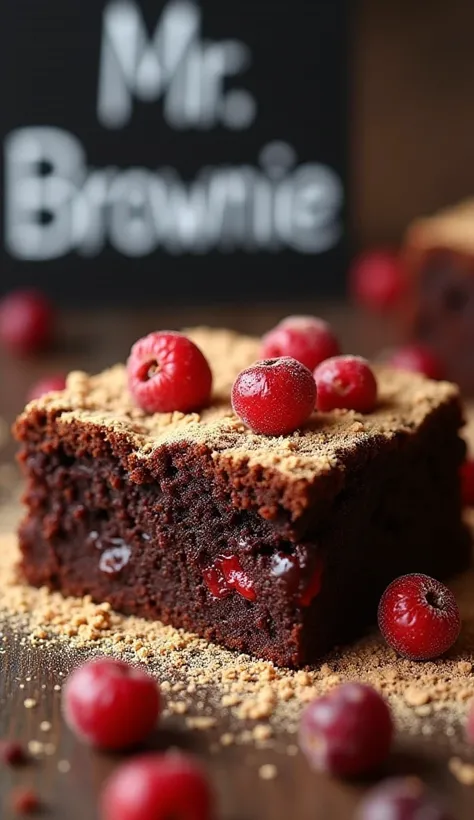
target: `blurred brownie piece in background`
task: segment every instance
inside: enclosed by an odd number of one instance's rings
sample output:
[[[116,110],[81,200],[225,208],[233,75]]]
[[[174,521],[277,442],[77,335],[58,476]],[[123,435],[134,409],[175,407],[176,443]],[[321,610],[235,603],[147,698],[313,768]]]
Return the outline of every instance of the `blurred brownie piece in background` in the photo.
[[[465,393],[474,395],[474,197],[439,212],[431,217],[418,219],[409,226],[405,237],[404,250],[407,272],[407,293],[403,315],[410,337],[432,348],[444,365],[445,377],[458,383]]]

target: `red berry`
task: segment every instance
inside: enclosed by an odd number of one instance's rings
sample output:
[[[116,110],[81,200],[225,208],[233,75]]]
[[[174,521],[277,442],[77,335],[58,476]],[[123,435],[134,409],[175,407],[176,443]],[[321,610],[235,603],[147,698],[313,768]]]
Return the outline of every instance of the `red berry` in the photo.
[[[390,366],[397,369],[420,373],[431,379],[438,380],[443,378],[443,369],[441,363],[433,352],[428,348],[422,345],[416,344],[411,344],[399,348],[390,355],[386,362]]]
[[[180,754],[170,755],[162,755],[155,754],[135,758],[119,767],[107,781],[101,797],[101,820],[172,820],[211,820],[213,799],[211,790],[205,774],[191,758]]]
[[[15,814],[33,814],[38,812],[41,807],[40,799],[37,793],[32,788],[19,786],[12,791],[10,799],[11,806]]]
[[[351,294],[357,303],[373,311],[384,311],[393,307],[398,301],[404,289],[404,272],[398,253],[388,249],[380,249],[363,253],[353,262],[349,276]]]
[[[321,319],[310,316],[291,316],[284,319],[273,329],[263,336],[260,357],[264,359],[290,356],[303,364],[312,372],[318,364],[327,358],[338,355],[340,351],[339,343],[328,323]]]
[[[34,290],[18,290],[8,294],[0,302],[0,341],[10,350],[19,354],[27,354],[45,346],[51,339],[53,329],[54,313],[51,304],[41,293]]]
[[[28,759],[27,753],[21,744],[15,741],[2,740],[4,741],[0,741],[0,762],[12,766],[19,766],[25,764]]]
[[[400,654],[412,660],[425,660],[438,657],[448,650],[455,642],[460,632],[461,622],[459,610],[453,593],[442,583],[426,575],[420,574],[409,574],[396,579],[386,589],[380,601],[378,611],[378,622],[380,630],[388,644]]]
[[[463,464],[460,471],[461,479],[461,490],[463,506],[474,506],[474,460],[468,458]]]
[[[200,350],[192,341],[182,334],[170,331],[154,332],[137,341],[133,346],[127,364],[129,388],[137,404],[147,413],[180,411],[187,412],[199,409],[208,403],[212,386],[212,373],[206,358]]]
[[[314,408],[316,389],[313,377],[309,369],[294,359],[288,357],[260,361],[241,372],[237,377],[232,388],[232,405],[235,412],[247,426],[257,433],[276,436],[289,434],[304,424],[309,418]]]
[[[364,413],[369,413],[374,410],[377,399],[377,382],[374,374],[366,360],[360,357],[352,356],[339,356],[327,360],[319,365],[314,372],[317,392],[317,399],[316,406],[319,411],[326,412],[336,409],[349,409]]]
[[[66,386],[66,379],[64,375],[58,374],[56,375],[46,376],[33,384],[30,388],[27,395],[27,402],[41,398],[44,395],[50,392],[64,390]]]
[[[340,686],[308,705],[302,714],[299,733],[300,744],[312,767],[317,770],[340,776],[354,776],[369,772],[381,765],[389,754],[393,732],[393,724],[390,710],[385,700],[370,686],[357,683],[349,683]]]
[[[253,581],[249,577],[244,571],[237,556],[233,555],[222,555],[217,558],[211,566],[203,569],[203,575],[206,585],[213,596],[217,598],[224,598],[231,594],[233,590],[248,600],[253,601],[256,597]]]
[[[359,806],[356,815],[357,820],[452,820],[452,818],[427,790],[421,781],[414,778],[394,778],[381,783],[370,791]]]
[[[68,725],[79,737],[96,746],[105,749],[117,750],[127,748],[143,741],[154,728],[160,711],[160,696],[157,682],[147,674],[123,662],[105,658],[101,658],[87,662],[73,671],[66,683],[63,698],[64,715]]]

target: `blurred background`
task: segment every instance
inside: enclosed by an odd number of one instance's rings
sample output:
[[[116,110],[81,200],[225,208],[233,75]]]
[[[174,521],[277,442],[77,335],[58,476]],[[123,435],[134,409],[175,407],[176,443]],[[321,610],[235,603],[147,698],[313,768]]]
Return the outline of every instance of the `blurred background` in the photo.
[[[429,328],[429,342],[443,362],[444,374],[462,382],[464,374],[453,373],[449,363],[474,332],[474,298],[456,281],[453,295],[451,266],[443,264],[434,320],[399,322],[400,247],[413,220],[463,200],[474,192],[472,88],[474,84],[474,4],[460,0],[411,3],[406,0],[273,0],[94,0],[4,1],[0,14],[0,64],[2,69],[0,219],[0,295],[35,287],[57,307],[55,341],[41,357],[23,356],[20,369],[8,343],[0,349],[0,376],[17,398],[2,400],[17,407],[32,380],[40,375],[80,367],[93,370],[125,356],[136,337],[157,327],[209,323],[261,334],[287,313],[318,313],[333,321],[344,349],[370,355]],[[458,327],[462,311],[464,328],[447,354],[443,343]],[[474,215],[462,221],[474,255]]]

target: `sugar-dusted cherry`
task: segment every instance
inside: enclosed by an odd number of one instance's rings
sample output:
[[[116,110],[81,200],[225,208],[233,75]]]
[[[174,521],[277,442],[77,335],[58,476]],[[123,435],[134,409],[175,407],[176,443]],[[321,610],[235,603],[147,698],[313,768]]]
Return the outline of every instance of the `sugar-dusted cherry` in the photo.
[[[315,384],[311,371],[291,356],[272,359],[262,360],[243,370],[237,377],[232,388],[232,404],[234,411],[245,424],[256,433],[273,436],[286,435],[304,425],[311,415],[314,408],[316,392]]]
[[[199,765],[190,756],[182,754],[152,754],[135,758],[121,765],[107,781],[101,796],[100,805],[100,820],[172,820],[212,820],[214,799],[208,779]]]
[[[30,388],[27,395],[27,402],[38,399],[50,392],[61,391],[65,389],[66,385],[66,377],[62,374],[56,374],[43,377],[33,384]]]
[[[378,622],[380,630],[387,643],[401,655],[414,660],[426,660],[438,657],[450,649],[457,639],[461,628],[461,619],[459,610],[453,592],[439,581],[424,574],[408,574],[395,579],[386,589],[380,601],[378,611]]]
[[[32,289],[12,291],[0,300],[0,342],[11,352],[22,355],[32,353],[45,346],[51,341],[54,328],[54,310],[48,299],[40,292]]]
[[[155,726],[160,712],[160,693],[156,681],[147,673],[121,661],[107,658],[100,658],[85,663],[74,670],[66,681],[63,694],[63,711],[65,719],[70,728],[82,739],[99,748],[113,750],[125,749],[140,743],[149,735]]]
[[[152,333],[136,342],[133,346],[127,364],[129,389],[136,403],[147,413],[180,411],[187,412],[200,409],[209,402],[212,385],[212,374],[208,361],[200,349],[191,340],[181,333],[170,331],[162,331]]]
[[[431,379],[438,380],[444,378],[444,370],[441,362],[436,354],[429,347],[416,343],[411,343],[400,347],[391,352],[390,356],[386,360],[386,364],[397,369],[420,373]]]
[[[326,412],[336,409],[345,409],[357,411],[363,413],[369,413],[374,410],[377,400],[377,380],[368,362],[361,357],[345,355],[331,358],[321,363],[314,372],[317,394],[316,406],[319,411]]]
[[[382,248],[362,253],[354,260],[349,273],[349,283],[351,295],[356,302],[367,309],[377,312],[384,312],[394,307],[398,302],[403,292],[405,284],[404,268],[398,252],[391,249]]]
[[[315,700],[306,707],[301,718],[299,734],[300,744],[311,766],[318,771],[340,776],[355,776],[373,771],[381,766],[389,754],[393,733],[393,722],[388,704],[372,687],[358,683],[348,683],[339,686],[327,694]]]
[[[340,344],[334,332],[328,322],[313,316],[297,316],[286,317],[263,337],[260,354],[261,359],[266,359],[291,356],[312,371],[324,360],[340,353]]]

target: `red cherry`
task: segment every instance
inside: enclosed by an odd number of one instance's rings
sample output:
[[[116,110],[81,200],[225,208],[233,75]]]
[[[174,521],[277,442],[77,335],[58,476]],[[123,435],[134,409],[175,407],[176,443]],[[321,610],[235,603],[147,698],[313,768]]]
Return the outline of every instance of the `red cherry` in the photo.
[[[387,643],[401,655],[413,660],[426,660],[438,657],[448,650],[455,642],[460,632],[461,622],[459,610],[453,593],[442,583],[426,575],[420,574],[409,574],[396,579],[386,589],[380,601],[378,611],[378,622],[380,630]]]
[[[78,736],[91,744],[104,749],[117,750],[127,748],[143,741],[154,728],[160,711],[160,696],[157,682],[147,674],[123,662],[106,658],[102,658],[87,662],[73,671],[66,683],[63,696],[63,704],[65,720],[69,726]]]
[[[284,319],[273,329],[263,336],[260,355],[261,359],[266,359],[282,357],[292,357],[312,371],[322,361],[340,353],[339,343],[329,324],[323,320],[312,316],[291,316]]]
[[[234,411],[245,424],[257,433],[276,436],[287,435],[303,425],[309,418],[314,408],[316,389],[312,374],[304,365],[289,356],[261,361],[240,372],[232,386],[232,404]]]
[[[41,801],[36,791],[32,788],[25,786],[18,786],[11,792],[10,803],[15,815],[36,814],[41,808]]]
[[[211,566],[203,569],[203,576],[207,586],[212,595],[217,598],[223,598],[228,596],[234,590],[248,600],[253,601],[256,597],[253,581],[249,577],[244,571],[238,558],[234,555],[222,555],[217,558]]]
[[[205,775],[198,765],[189,757],[180,754],[170,755],[162,755],[155,754],[135,758],[121,765],[107,781],[100,800],[100,820],[172,820],[211,820],[213,799],[211,788]]]
[[[356,815],[356,820],[453,820],[452,816],[443,808],[427,790],[421,781],[414,778],[395,778],[387,780],[369,791],[367,795],[359,806]]]
[[[208,403],[212,386],[212,373],[206,358],[200,350],[192,341],[182,334],[170,331],[163,331],[150,334],[136,342],[133,346],[127,364],[129,388],[137,404],[147,413],[180,411],[187,412],[199,409]]]
[[[355,259],[349,273],[350,292],[355,301],[362,306],[374,311],[385,311],[393,307],[398,301],[404,289],[404,270],[398,253],[388,249],[379,249],[363,253]]]
[[[399,348],[392,353],[387,360],[386,364],[396,369],[404,370],[423,374],[431,379],[438,380],[442,379],[444,375],[442,365],[434,353],[428,348],[419,344],[411,344]]]
[[[363,413],[369,413],[374,410],[377,399],[377,383],[374,374],[366,360],[360,357],[352,356],[339,356],[327,360],[319,365],[314,372],[317,392],[317,399],[316,406],[319,411],[326,412],[336,409],[351,409]]]
[[[27,354],[35,351],[47,345],[51,340],[53,330],[54,316],[53,308],[45,296],[34,290],[18,290],[7,294],[0,302],[0,342],[13,352],[19,354]]]
[[[30,388],[27,395],[27,401],[37,400],[47,393],[55,391],[61,391],[65,389],[66,385],[66,379],[64,375],[57,374],[57,375],[46,376],[33,384]]]
[[[0,762],[12,766],[20,766],[27,762],[28,756],[25,750],[21,744],[15,741],[2,740],[0,743]]]
[[[349,683],[340,686],[307,706],[302,715],[299,733],[300,744],[312,767],[319,771],[341,776],[354,776],[370,772],[382,765],[389,753],[393,734],[393,724],[390,710],[385,700],[370,686],[357,683]]]
[[[461,481],[461,490],[463,506],[474,506],[474,460],[470,459],[466,459],[460,469]]]

